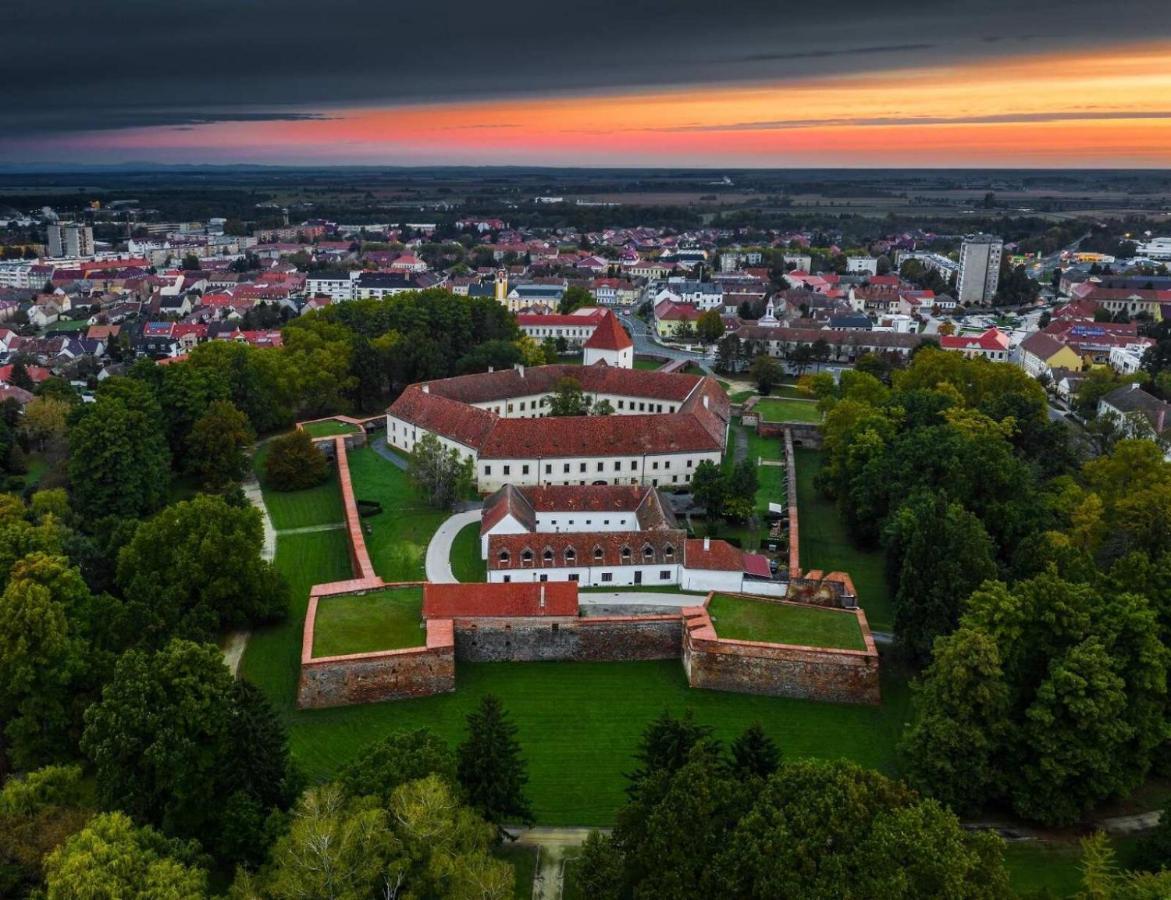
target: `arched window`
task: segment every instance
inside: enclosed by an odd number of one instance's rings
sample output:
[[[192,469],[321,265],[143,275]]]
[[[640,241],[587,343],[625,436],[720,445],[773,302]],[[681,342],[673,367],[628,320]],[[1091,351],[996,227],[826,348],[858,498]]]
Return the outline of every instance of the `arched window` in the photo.
[[[642,551],[643,558],[647,560],[652,560],[654,556],[654,551],[651,545],[645,544]]]
[[[631,558],[632,554],[629,546],[624,545],[621,549],[620,554],[622,562],[628,562]]]
[[[673,560],[674,552],[673,546],[668,544],[664,549],[664,558],[668,561]]]
[[[510,554],[508,550],[501,550],[499,554],[499,562],[504,565],[508,565],[510,562]]]
[[[566,564],[573,565],[576,563],[576,553],[574,548],[570,547],[565,550],[564,556]]]
[[[554,558],[554,554],[551,548],[546,547],[543,553],[543,557],[544,563],[548,565],[552,563]]]
[[[522,553],[522,565],[531,565],[533,561],[533,553],[530,549],[525,549]]]
[[[596,546],[594,550],[594,559],[598,562],[602,561],[604,557],[604,551],[600,546]]]

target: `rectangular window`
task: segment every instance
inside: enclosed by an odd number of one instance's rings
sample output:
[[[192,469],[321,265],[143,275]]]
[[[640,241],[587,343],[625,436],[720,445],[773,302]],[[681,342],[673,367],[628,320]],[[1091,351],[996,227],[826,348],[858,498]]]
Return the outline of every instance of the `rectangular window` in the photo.
[[[575,582],[579,581],[579,573],[570,573],[568,577],[570,582]]]
[[[487,464],[484,468],[484,475],[486,476],[490,476],[491,474],[491,466]]]
[[[563,473],[569,474],[570,470],[570,466],[568,463],[564,463],[566,464],[563,464]]]
[[[597,465],[597,471],[601,473],[604,469],[604,463],[602,462],[598,462]]]
[[[601,575],[602,582],[612,582],[613,574],[608,572],[603,572]]]
[[[510,466],[508,465],[504,465],[503,468],[503,474],[505,475],[509,475],[510,473]]]
[[[614,466],[614,470],[617,471],[621,471],[622,466],[621,461],[615,461]]]
[[[587,470],[587,464],[583,462],[579,464],[579,471],[584,474]]]
[[[506,575],[504,576],[503,577],[503,582],[508,583],[512,582],[511,581],[511,577],[510,575]]]
[[[530,468],[528,464],[524,464],[522,467],[522,473],[523,475],[527,475],[529,474],[529,470]]]
[[[671,570],[660,570],[660,580],[669,580],[671,577]]]
[[[686,463],[687,468],[689,469],[693,467],[693,460],[689,459],[688,459]]]
[[[545,468],[545,474],[551,474],[552,469],[551,465],[547,464]]]
[[[539,581],[542,582],[547,582],[548,580],[548,575],[546,574],[541,574],[539,577]]]

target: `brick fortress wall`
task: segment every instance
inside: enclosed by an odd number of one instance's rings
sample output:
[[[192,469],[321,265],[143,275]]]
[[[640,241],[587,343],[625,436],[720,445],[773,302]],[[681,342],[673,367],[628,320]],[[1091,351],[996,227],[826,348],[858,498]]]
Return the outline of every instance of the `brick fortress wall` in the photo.
[[[833,702],[877,704],[881,701],[878,655],[862,610],[842,610],[841,615],[857,615],[867,649],[861,651],[719,639],[705,607],[697,607],[686,610],[682,652],[684,668],[692,687]]]
[[[455,619],[455,658],[461,662],[512,661],[629,661],[679,658],[682,644],[682,618],[679,614],[643,616],[494,618]]]

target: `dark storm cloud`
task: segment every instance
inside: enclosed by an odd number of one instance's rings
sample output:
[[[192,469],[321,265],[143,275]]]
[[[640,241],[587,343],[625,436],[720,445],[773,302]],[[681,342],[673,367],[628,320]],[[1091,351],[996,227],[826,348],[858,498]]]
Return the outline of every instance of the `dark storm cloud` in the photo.
[[[910,0],[842,0],[816,5],[779,0],[620,0],[602,0],[569,6],[536,0],[491,4],[469,0],[408,5],[400,0],[213,0],[179,4],[166,0],[8,0],[3,15],[3,48],[0,54],[0,138],[161,124],[188,126],[211,120],[282,118],[331,107],[591,92],[788,79],[986,58],[1000,54],[1084,49],[1131,40],[1155,40],[1171,36],[1165,0],[1117,0],[1108,7],[1110,21],[1103,26],[1103,6],[1083,0],[986,0],[982,3]]]

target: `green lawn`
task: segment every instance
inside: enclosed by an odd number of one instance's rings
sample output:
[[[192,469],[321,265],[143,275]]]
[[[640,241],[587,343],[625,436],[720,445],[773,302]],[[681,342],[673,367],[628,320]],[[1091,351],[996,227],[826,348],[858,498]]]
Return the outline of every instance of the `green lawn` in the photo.
[[[453,541],[450,558],[453,574],[458,582],[486,582],[486,562],[481,556],[480,522],[473,522],[461,529]]]
[[[361,595],[322,598],[318,604],[314,635],[314,656],[319,657],[371,652],[421,646],[426,645],[426,634],[421,621],[422,588],[404,588]]]
[[[366,541],[371,560],[378,575],[388,582],[424,580],[425,572],[424,564],[426,548],[433,534],[449,513],[431,508],[419,497],[407,474],[377,454],[368,446],[349,452],[350,470],[356,499],[377,501],[382,504],[383,512],[362,520],[367,530]]]
[[[323,484],[304,490],[288,492],[277,491],[265,486],[264,471],[264,460],[270,447],[266,442],[258,448],[253,461],[254,468],[260,481],[266,504],[275,529],[280,530],[338,523],[345,520],[336,469],[331,466],[329,477]]]
[[[856,548],[851,541],[834,503],[828,500],[814,487],[813,480],[822,465],[822,454],[816,450],[796,448],[796,457],[801,563],[803,569],[821,569],[825,571],[844,571],[851,575],[859,595],[859,601],[866,613],[871,629],[888,632],[893,626],[893,606],[885,576],[882,552]]]
[[[741,404],[751,397],[755,395],[755,392],[751,390],[743,390],[730,394],[729,397],[730,402],[734,404]]]
[[[513,867],[515,876],[513,900],[529,900],[532,896],[532,891],[537,859],[537,848],[530,845],[504,844],[494,848],[492,852],[494,856],[507,862]]]
[[[1005,861],[1012,887],[1020,894],[1048,891],[1047,896],[1066,898],[1076,896],[1081,886],[1082,875],[1081,870],[1082,856],[1080,843],[1072,840],[1048,842],[1026,841],[1008,843],[1006,848]],[[1116,862],[1122,870],[1132,865],[1139,838],[1135,836],[1110,838],[1116,854]]]
[[[301,428],[313,437],[322,437],[352,434],[358,431],[358,427],[351,424],[335,420],[324,420],[304,424]]]
[[[347,538],[343,530],[282,535],[278,537],[275,565],[290,583],[292,600],[288,617],[281,623],[254,630],[249,639],[240,670],[248,679],[262,688],[280,710],[291,710],[299,677],[302,633],[309,589],[315,584],[343,580],[352,577]]]
[[[865,645],[855,615],[841,611],[813,606],[798,606],[760,601],[720,594],[715,594],[709,606],[709,611],[719,637],[734,640],[743,640],[858,650],[865,650]]]
[[[662,367],[665,363],[663,360],[653,359],[645,357],[635,357],[633,364],[633,368],[637,370],[656,370]]]
[[[810,400],[803,400],[770,397],[761,399],[752,409],[766,421],[773,422],[794,422],[813,423],[820,422],[822,417],[816,403]]]

